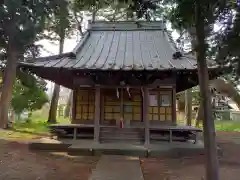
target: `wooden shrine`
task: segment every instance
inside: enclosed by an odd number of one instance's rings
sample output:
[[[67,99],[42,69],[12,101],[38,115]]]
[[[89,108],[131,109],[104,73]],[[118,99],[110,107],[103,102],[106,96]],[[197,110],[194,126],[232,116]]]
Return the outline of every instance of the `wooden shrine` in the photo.
[[[177,126],[176,117],[176,93],[198,85],[198,79],[196,59],[193,55],[182,52],[178,49],[162,21],[147,22],[143,21],[129,21],[113,22],[97,21],[94,23],[90,23],[88,29],[75,49],[71,52],[60,55],[39,58],[32,61],[22,62],[19,65],[22,70],[28,70],[45,79],[49,80],[73,90],[72,125],[54,126],[53,131],[60,136],[65,137],[70,136],[75,139],[82,138],[91,138],[98,142],[118,141],[119,140],[148,144],[158,141],[168,141],[196,139],[196,132],[201,130],[190,127]],[[209,73],[210,79],[217,77],[220,70],[214,65],[209,63]]]

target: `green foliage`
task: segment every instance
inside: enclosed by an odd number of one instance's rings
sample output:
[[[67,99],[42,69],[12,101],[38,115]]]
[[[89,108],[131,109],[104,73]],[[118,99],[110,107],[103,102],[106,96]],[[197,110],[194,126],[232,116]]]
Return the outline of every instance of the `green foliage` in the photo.
[[[239,50],[238,52],[240,33],[240,9],[237,5],[237,1],[225,1],[209,0],[207,1],[201,1],[201,13],[204,20],[206,38],[207,58],[221,65],[229,65],[232,67],[230,69],[226,69],[225,73],[226,73],[225,77],[229,80],[235,81],[239,79],[240,70]],[[165,0],[164,2],[172,7],[167,17],[171,22],[173,28],[180,31],[180,39],[185,35],[189,36],[195,32],[190,30],[196,25],[196,19],[195,15],[196,9],[196,5],[194,0]],[[218,31],[214,30],[214,25],[218,24],[217,30]]]
[[[133,18],[136,14],[136,18],[140,19],[142,18],[149,19],[151,10],[156,10],[157,6],[157,2],[153,2],[149,0],[102,0],[87,0],[89,1],[83,0],[74,0],[74,5],[72,5],[80,11],[84,11],[82,10],[93,12],[95,13],[99,11],[100,10],[104,11],[104,9],[110,9],[118,11],[117,8],[122,8],[122,11],[124,8],[125,15],[129,17],[129,18]],[[101,12],[100,12],[101,14],[103,13]]]
[[[43,105],[47,102],[48,102],[48,97],[45,91],[45,85],[47,84],[44,84],[38,79],[33,76],[29,75],[25,75],[32,81],[27,80],[26,82],[29,84],[24,85],[24,81],[22,77],[22,79],[17,79],[14,85],[13,91],[13,95],[11,103],[12,108],[13,108],[15,113],[17,114],[21,114],[22,112],[26,110],[31,112],[38,109],[41,109]]]
[[[145,0],[132,0],[128,7],[129,11],[132,11],[136,13],[137,18],[139,18],[139,19],[144,17],[146,19],[150,19],[149,9],[150,10],[156,10],[158,6],[157,5],[157,1],[153,2],[155,1]],[[126,3],[126,0],[122,0],[125,1]]]
[[[6,48],[10,45],[19,52],[19,55],[23,54],[29,47],[34,44],[34,43],[38,37],[38,35],[44,31],[46,19],[50,18],[50,17],[53,12],[53,10],[57,8],[62,0],[48,0],[44,1],[40,0],[28,0],[24,1],[8,0],[1,3],[0,8],[0,15],[1,19],[0,28],[0,47]]]
[[[56,2],[56,7],[53,11],[53,13],[46,23],[47,31],[45,31],[45,38],[52,40],[60,41],[60,40],[65,38],[65,36],[71,35],[73,31],[74,21],[73,16],[70,11],[71,11],[70,1],[62,0],[63,1]]]

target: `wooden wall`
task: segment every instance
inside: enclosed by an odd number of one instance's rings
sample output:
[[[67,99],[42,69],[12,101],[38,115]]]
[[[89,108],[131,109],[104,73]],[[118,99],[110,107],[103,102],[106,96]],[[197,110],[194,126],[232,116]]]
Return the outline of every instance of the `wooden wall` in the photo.
[[[124,120],[133,120],[142,121],[142,94],[141,89],[128,89],[124,88],[117,91],[117,89],[101,89],[101,121],[105,120],[106,121],[113,120],[115,121],[120,119],[122,115]],[[148,116],[150,121],[168,121],[172,120],[172,101],[173,93],[172,89],[153,89],[149,91],[149,111]],[[77,90],[76,101],[76,119],[75,123],[93,123],[94,119],[95,101],[95,90],[91,88],[82,88]]]

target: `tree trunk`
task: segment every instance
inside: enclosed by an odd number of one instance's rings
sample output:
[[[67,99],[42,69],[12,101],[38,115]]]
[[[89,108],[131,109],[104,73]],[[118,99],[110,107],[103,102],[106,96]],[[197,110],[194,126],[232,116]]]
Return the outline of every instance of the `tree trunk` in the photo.
[[[60,85],[56,84],[55,83],[53,93],[50,106],[49,114],[48,119],[48,123],[56,123],[57,121],[57,116],[56,118],[57,112],[58,103],[60,90]],[[64,41],[65,37],[64,35],[60,37],[59,50],[59,54],[62,54],[63,53]]]
[[[66,118],[70,117],[70,112],[72,105],[73,95],[73,91],[71,91],[69,95],[66,107],[64,113],[64,117]]]
[[[96,19],[97,8],[98,7],[94,6],[92,16],[92,22],[94,23]]]
[[[3,84],[1,89],[0,108],[0,128],[7,128],[8,126],[8,112],[10,105],[10,104],[12,97],[12,92],[13,86],[16,76],[16,70],[18,58],[18,54],[14,49],[10,48],[7,51],[7,63],[4,71],[3,80]]]
[[[57,111],[59,96],[60,89],[60,85],[56,84],[54,84],[54,88],[51,101],[49,113],[48,119],[48,123],[56,123],[57,121]]]
[[[202,8],[203,10],[202,4],[200,0],[199,0],[197,1],[196,2],[196,37],[197,57],[198,74],[200,89],[201,98],[202,102],[204,115],[203,124],[204,144],[206,156],[206,168],[205,166],[206,172],[206,179],[209,180],[219,180],[219,165],[217,151],[216,139],[216,135],[214,121],[212,115],[211,98],[209,88],[209,81],[207,65],[206,60],[206,52],[205,37],[206,39],[205,32],[205,28],[204,22],[205,16],[203,13]]]
[[[185,107],[186,121],[188,126],[191,126],[192,124],[192,91],[191,89],[187,89],[185,92]]]

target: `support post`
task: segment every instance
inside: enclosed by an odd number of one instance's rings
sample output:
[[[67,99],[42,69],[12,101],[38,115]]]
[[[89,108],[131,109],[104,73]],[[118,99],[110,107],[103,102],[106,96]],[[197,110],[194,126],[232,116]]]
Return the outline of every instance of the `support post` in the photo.
[[[176,108],[176,88],[177,87],[173,86],[172,93],[172,123],[175,125],[177,125]]]
[[[123,101],[124,101],[123,95],[123,91],[124,91],[123,87],[121,88],[120,89],[120,119],[118,121],[117,126],[120,127],[121,125],[120,124],[122,123],[122,128],[124,125],[124,105]]]
[[[95,90],[95,114],[94,129],[94,141],[97,143],[99,143],[99,139],[100,127],[100,114],[101,116],[100,111],[100,87],[96,87]]]
[[[169,129],[169,142],[172,143],[172,129]]]
[[[143,118],[145,126],[145,144],[147,147],[150,143],[149,132],[149,122],[148,115],[149,99],[149,91],[146,86],[145,88],[144,86],[143,91]]]
[[[74,127],[74,132],[73,139],[76,140],[77,138],[77,127]]]
[[[188,89],[186,90],[185,91],[185,110],[186,120],[186,124],[187,126],[191,126],[192,124],[192,89]]]
[[[75,88],[73,91],[73,95],[72,99],[73,97],[72,102],[72,112],[71,117],[72,121],[71,122],[72,124],[76,123],[76,107],[77,95],[77,91]]]

